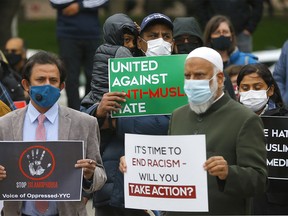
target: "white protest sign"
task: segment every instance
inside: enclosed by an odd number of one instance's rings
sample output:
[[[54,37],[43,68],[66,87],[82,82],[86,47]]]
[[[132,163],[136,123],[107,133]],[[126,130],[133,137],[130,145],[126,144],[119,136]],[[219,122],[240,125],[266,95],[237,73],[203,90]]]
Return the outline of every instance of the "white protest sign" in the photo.
[[[206,146],[205,135],[164,136],[137,135],[133,134],[125,134],[125,154],[127,165],[127,171],[124,175],[125,199],[125,208],[146,209],[176,211],[207,212],[208,208],[207,173],[202,166],[206,160]]]

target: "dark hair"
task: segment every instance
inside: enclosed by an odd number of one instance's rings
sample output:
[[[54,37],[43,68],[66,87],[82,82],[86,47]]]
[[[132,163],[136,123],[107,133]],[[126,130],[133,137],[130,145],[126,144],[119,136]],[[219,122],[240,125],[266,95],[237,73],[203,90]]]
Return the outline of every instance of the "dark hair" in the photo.
[[[230,49],[229,47],[228,53],[231,54],[234,50],[236,46],[236,37],[234,28],[231,22],[228,17],[221,15],[215,15],[208,21],[205,27],[204,34],[204,45],[208,47],[211,47],[211,37],[212,33],[214,33],[222,22],[226,22],[228,24],[231,34],[232,43]]]
[[[127,27],[124,27],[122,31],[123,31],[123,34],[127,34],[132,35],[136,37],[139,35],[135,33],[136,32],[132,30]]]
[[[268,86],[269,87],[274,86],[274,92],[272,96],[270,98],[275,104],[277,107],[281,107],[285,104],[284,103],[281,96],[280,90],[275,80],[274,79],[272,74],[269,69],[265,64],[260,63],[256,63],[254,64],[250,64],[243,66],[238,75],[237,80],[237,85],[240,86],[240,84],[244,77],[247,75],[254,73],[258,74],[264,81]]]
[[[66,77],[66,71],[63,63],[58,56],[52,53],[45,51],[43,51],[41,50],[29,58],[26,63],[22,71],[22,79],[26,79],[29,83],[30,81],[30,80],[32,69],[33,68],[35,64],[42,64],[40,65],[47,64],[51,64],[56,65],[59,71],[60,75],[60,83],[62,83],[65,81]]]
[[[225,73],[226,71],[230,78],[231,77],[237,75],[237,77],[240,71],[243,66],[244,65],[239,65],[231,64],[233,65],[229,65],[226,69],[225,67]]]

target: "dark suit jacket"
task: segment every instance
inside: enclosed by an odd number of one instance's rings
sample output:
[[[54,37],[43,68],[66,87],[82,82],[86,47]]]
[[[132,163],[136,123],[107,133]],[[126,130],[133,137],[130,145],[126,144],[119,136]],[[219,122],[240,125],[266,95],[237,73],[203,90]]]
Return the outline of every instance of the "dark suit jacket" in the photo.
[[[91,193],[101,188],[106,180],[106,176],[99,151],[100,134],[97,119],[88,115],[60,105],[59,108],[59,134],[58,140],[84,140],[84,158],[94,159],[97,163],[97,166],[95,170],[93,181],[89,189],[83,188],[85,192]],[[24,120],[27,109],[27,107],[11,112],[0,118],[0,140],[5,141],[23,141],[23,128]],[[87,215],[86,209],[84,203],[81,201],[75,201],[67,202],[57,202],[58,211],[60,216],[64,216],[79,215],[83,216]],[[22,202],[14,201],[4,201],[4,214],[16,216],[21,214]],[[9,170],[7,172],[9,176]]]

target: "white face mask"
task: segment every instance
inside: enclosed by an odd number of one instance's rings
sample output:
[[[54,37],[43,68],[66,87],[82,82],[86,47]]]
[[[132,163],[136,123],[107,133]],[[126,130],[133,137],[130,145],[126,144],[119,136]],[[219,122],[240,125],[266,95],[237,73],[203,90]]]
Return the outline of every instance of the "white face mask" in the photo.
[[[267,97],[267,93],[268,89],[266,90],[250,90],[246,92],[239,92],[240,97],[240,101],[241,103],[255,112],[256,112],[262,109],[267,103],[269,98]]]
[[[145,55],[148,56],[156,56],[167,55],[171,55],[172,47],[171,43],[164,41],[163,38],[159,38],[157,39],[146,41],[143,39],[147,44],[148,47],[146,52]]]

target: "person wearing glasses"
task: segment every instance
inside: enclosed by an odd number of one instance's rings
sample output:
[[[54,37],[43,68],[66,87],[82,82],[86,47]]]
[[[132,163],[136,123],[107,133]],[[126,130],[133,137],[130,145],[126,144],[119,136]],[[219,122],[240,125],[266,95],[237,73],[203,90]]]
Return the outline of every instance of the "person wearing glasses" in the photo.
[[[233,26],[230,20],[226,16],[220,15],[216,15],[211,18],[206,25],[204,32],[204,45],[208,47],[212,48],[218,52],[221,56],[224,64],[224,69],[230,65],[245,65],[259,62],[258,61],[258,58],[254,55],[250,53],[245,53],[240,51],[236,45],[237,44],[235,31]]]

